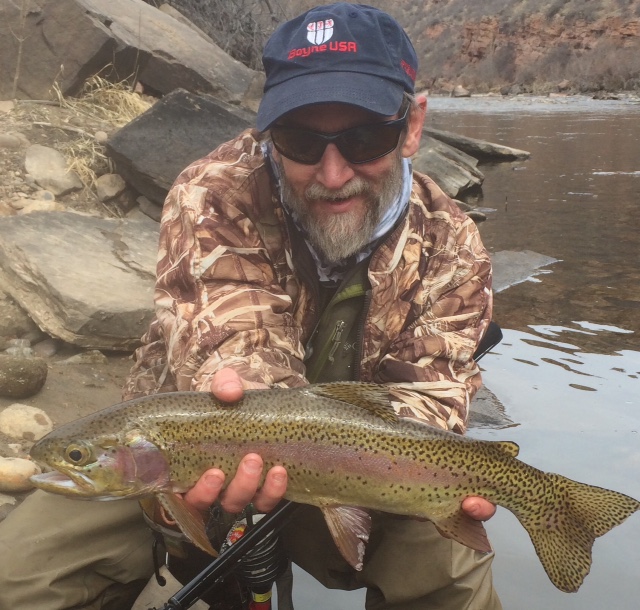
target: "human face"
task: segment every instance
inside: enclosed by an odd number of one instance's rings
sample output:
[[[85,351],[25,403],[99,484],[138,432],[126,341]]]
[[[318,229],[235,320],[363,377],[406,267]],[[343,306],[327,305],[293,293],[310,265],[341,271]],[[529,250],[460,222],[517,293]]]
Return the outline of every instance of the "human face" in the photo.
[[[370,242],[381,217],[402,190],[402,157],[411,155],[413,146],[407,146],[407,139],[415,140],[411,125],[393,152],[367,163],[350,164],[342,155],[334,143],[329,143],[319,161],[311,165],[298,163],[274,151],[274,157],[280,168],[283,195],[286,205],[294,212],[316,250],[329,262],[337,262],[345,259],[359,251]],[[381,117],[356,107],[342,104],[325,104],[300,109],[290,113],[283,119],[282,124],[325,133],[333,133],[359,126],[393,119],[398,117]]]

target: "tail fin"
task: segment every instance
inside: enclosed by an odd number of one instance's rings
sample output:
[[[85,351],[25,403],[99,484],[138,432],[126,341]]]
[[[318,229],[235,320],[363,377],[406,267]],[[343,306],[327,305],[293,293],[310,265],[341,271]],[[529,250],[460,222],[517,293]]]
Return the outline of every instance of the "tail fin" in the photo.
[[[536,511],[529,515],[520,515],[521,523],[527,530],[542,564],[550,579],[557,588],[566,592],[576,592],[591,569],[592,549],[595,538],[603,535],[621,523],[640,508],[640,502],[626,495],[613,491],[580,483],[555,474],[548,474],[554,489],[550,491],[542,511]]]

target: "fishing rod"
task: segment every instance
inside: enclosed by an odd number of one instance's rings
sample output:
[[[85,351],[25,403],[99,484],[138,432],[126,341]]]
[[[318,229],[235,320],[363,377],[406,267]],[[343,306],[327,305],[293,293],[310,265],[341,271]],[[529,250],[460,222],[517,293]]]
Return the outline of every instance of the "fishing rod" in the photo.
[[[255,524],[248,528],[239,540],[227,548],[202,571],[173,596],[161,609],[154,608],[149,610],[186,610],[194,604],[223,578],[229,574],[244,557],[264,540],[268,535],[276,532],[283,527],[298,506],[289,500],[282,500],[274,509]],[[474,354],[474,360],[479,360],[502,341],[503,335],[500,325],[491,321]],[[262,607],[271,608],[270,601]],[[253,607],[259,607],[259,603]]]
[[[243,557],[252,550],[270,534],[274,533],[281,529],[299,505],[287,500],[282,500],[276,508],[252,526],[248,528],[243,536],[215,559],[203,570],[172,597],[160,610],[186,610],[194,604],[223,578],[229,574]]]

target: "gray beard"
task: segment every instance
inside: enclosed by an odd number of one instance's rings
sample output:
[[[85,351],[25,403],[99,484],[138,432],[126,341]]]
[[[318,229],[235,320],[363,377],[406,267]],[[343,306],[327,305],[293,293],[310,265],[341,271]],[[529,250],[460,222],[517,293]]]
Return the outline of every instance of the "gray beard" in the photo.
[[[372,240],[380,220],[402,191],[403,183],[403,157],[399,151],[394,153],[395,159],[387,178],[383,183],[380,193],[376,195],[370,183],[362,178],[356,177],[339,190],[329,190],[317,183],[309,186],[302,197],[295,193],[286,176],[283,165],[279,162],[280,177],[282,194],[286,207],[294,213],[297,221],[307,234],[307,238],[318,254],[328,263],[338,263],[363,250]],[[360,210],[336,214],[329,213],[319,220],[308,213],[308,202],[316,200],[341,200],[356,195],[364,195],[365,199],[364,215]]]

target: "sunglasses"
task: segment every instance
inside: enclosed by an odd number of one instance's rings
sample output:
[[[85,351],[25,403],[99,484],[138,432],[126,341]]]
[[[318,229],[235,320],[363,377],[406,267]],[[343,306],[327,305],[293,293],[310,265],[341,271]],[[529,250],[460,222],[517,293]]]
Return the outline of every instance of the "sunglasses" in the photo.
[[[333,133],[325,133],[290,126],[274,125],[270,131],[272,142],[277,151],[286,158],[301,164],[312,165],[320,161],[329,143],[334,143],[342,155],[349,163],[356,164],[366,163],[382,157],[393,151],[398,145],[400,136],[405,126],[410,106],[407,106],[404,115],[400,118],[387,121],[359,126]]]

